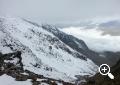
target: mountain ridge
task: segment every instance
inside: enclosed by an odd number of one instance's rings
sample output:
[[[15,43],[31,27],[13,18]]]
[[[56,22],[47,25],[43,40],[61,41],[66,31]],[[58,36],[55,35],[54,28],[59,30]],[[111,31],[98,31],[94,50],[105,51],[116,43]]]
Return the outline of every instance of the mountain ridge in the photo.
[[[86,57],[86,59],[84,59],[84,55],[81,53],[79,53],[70,47],[65,44],[55,36],[51,33],[47,31],[40,27],[38,27],[27,22],[21,19],[15,18],[4,18],[0,19],[0,36],[3,36],[1,37],[0,38],[0,51],[3,53],[7,53],[17,51],[21,51],[22,53],[22,55],[21,55],[23,59],[22,61],[25,69],[29,70],[37,74],[42,74],[47,77],[57,79],[59,79],[70,82],[74,82],[76,78],[75,75],[87,75],[85,74],[92,75],[90,74],[94,75],[96,72],[95,68],[97,68],[97,64],[96,66],[91,60]],[[81,56],[81,58],[76,57],[78,56]]]

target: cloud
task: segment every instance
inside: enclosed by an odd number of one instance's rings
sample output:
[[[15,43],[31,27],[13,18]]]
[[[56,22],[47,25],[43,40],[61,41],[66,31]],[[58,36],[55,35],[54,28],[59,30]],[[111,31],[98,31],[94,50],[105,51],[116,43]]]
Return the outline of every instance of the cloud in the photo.
[[[66,22],[71,21],[69,22],[76,21],[81,21],[89,19],[96,17],[100,17],[99,16],[103,17],[116,15],[120,15],[120,9],[119,11],[120,5],[120,0],[0,0],[0,15],[5,15],[18,16],[26,18],[30,18],[31,20],[40,23],[38,22],[42,22],[53,23],[54,24],[62,22]]]
[[[120,51],[120,36],[113,36],[108,34],[104,35],[103,36],[103,31],[97,28],[87,29],[83,29],[86,27],[71,27],[62,29],[61,30],[66,33],[74,36],[85,41],[85,42],[88,46],[89,48],[93,50],[98,52],[107,51],[112,51],[117,52],[115,51]]]

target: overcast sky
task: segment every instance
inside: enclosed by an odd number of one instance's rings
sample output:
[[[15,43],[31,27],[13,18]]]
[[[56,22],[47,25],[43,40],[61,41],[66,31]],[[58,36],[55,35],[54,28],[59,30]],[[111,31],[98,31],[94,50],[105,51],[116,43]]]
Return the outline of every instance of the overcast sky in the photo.
[[[93,18],[98,17],[108,17],[119,16],[120,14],[120,0],[0,0],[0,15],[8,15],[24,17],[32,20],[38,22],[56,23],[65,22],[72,22],[84,20]]]

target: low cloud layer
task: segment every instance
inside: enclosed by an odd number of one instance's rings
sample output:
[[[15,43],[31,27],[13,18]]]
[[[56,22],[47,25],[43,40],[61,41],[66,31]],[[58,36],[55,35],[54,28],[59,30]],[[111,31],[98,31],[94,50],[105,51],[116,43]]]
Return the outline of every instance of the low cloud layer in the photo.
[[[88,46],[89,48],[95,51],[101,52],[104,51],[112,51],[117,52],[115,51],[120,51],[120,36],[113,36],[108,34],[104,35],[103,36],[103,31],[97,28],[88,29],[84,29],[84,27],[68,27],[70,28],[65,28],[61,30],[66,33],[74,36],[85,41],[85,42]]]

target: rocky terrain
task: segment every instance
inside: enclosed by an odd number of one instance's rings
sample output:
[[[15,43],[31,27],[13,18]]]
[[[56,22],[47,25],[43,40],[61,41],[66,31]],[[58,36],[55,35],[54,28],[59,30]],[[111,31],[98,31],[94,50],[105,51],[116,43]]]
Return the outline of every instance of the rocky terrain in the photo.
[[[21,53],[22,52],[18,51],[17,52],[5,54],[0,53],[0,76],[5,75],[5,74],[14,78],[16,82],[17,81],[25,81],[30,80],[31,84],[32,85],[41,85],[42,83],[45,84],[56,85],[60,84],[65,85],[73,85],[72,83],[61,81],[63,80],[57,80],[50,78],[44,77],[43,75],[39,75],[32,72],[28,70],[25,70],[23,67]]]
[[[114,76],[116,78],[112,80],[107,76],[103,76],[100,74],[99,73],[97,74],[93,77],[86,79],[87,81],[87,83],[82,85],[120,85],[120,61],[119,61],[112,67],[111,68],[111,72]]]

